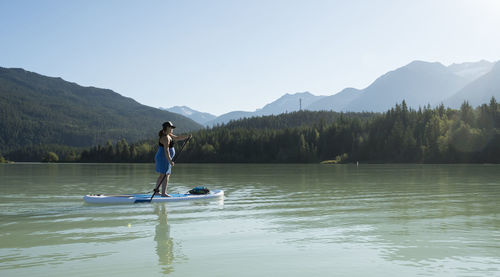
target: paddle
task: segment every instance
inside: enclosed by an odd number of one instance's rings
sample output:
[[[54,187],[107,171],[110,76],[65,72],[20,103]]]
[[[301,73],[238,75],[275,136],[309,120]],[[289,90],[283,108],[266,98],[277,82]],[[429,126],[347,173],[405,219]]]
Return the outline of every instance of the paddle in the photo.
[[[154,196],[158,191],[159,193],[159,187],[166,177],[166,175],[165,174],[159,183],[158,183],[153,191],[153,193],[149,201],[140,201],[143,202],[151,202]],[[179,157],[183,150],[185,145],[187,144],[192,137],[193,136],[189,136],[184,142],[181,147],[180,151],[172,159],[173,162],[175,162],[178,157]]]

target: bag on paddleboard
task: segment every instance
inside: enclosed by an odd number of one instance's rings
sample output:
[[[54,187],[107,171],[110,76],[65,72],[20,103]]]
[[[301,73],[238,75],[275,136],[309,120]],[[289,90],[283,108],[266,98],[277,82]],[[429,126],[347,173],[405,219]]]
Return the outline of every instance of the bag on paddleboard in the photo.
[[[202,186],[198,186],[192,189],[188,192],[189,194],[202,195],[207,194],[211,191],[206,187]]]

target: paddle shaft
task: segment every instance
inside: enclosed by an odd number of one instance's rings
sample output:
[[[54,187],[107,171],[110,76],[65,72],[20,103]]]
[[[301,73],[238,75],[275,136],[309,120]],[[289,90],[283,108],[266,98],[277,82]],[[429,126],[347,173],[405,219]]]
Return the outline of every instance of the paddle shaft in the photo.
[[[159,187],[161,184],[165,179],[167,175],[165,174],[161,180],[156,186],[150,199],[149,202],[151,202],[156,192],[159,191]],[[180,150],[178,154],[173,157],[172,160],[174,163],[175,161],[183,150],[185,145],[186,145],[191,138],[191,136],[187,138],[182,145]]]
[[[183,150],[185,145],[188,143],[191,138],[191,136],[187,138],[182,145],[180,150],[179,153],[176,154],[172,160],[174,163],[178,157],[179,157]]]

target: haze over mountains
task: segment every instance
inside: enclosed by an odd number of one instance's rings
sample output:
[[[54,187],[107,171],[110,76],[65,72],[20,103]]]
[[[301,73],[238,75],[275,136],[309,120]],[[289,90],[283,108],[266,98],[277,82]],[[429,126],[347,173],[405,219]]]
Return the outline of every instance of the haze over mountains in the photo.
[[[405,99],[408,106],[416,109],[427,105],[436,106],[442,103],[451,108],[457,108],[466,100],[474,106],[489,102],[492,96],[500,100],[500,64],[483,60],[478,62],[469,62],[445,66],[437,62],[414,61],[409,64],[386,73],[378,78],[371,84],[363,89],[347,88],[335,94],[328,96],[318,96],[305,92],[284,95],[275,101],[253,112],[241,111],[235,111],[227,113],[208,121],[201,122],[185,113],[181,114],[194,120],[203,125],[211,126],[224,123],[241,118],[277,114],[296,111],[302,109],[315,111],[328,110],[350,112],[384,112]],[[171,107],[169,111],[176,112]]]
[[[500,98],[500,62],[497,62],[490,71],[469,83],[451,97],[445,100],[444,103],[447,106],[453,107],[457,107],[461,105],[466,100],[473,106],[477,106],[489,102],[493,95],[498,101]]]
[[[446,67],[439,63],[431,63],[416,61],[405,66],[389,72],[376,79],[371,85],[364,89],[358,97],[346,105],[342,110],[357,111],[367,111],[382,112],[405,100],[408,106],[413,107],[424,106],[428,104],[433,106],[452,95],[466,84],[466,79],[455,74]]]

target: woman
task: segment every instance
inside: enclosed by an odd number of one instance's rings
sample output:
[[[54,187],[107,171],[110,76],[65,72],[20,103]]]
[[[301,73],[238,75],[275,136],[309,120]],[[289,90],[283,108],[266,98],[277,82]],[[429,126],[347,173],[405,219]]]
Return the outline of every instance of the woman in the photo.
[[[173,158],[175,154],[174,143],[175,140],[184,140],[192,136],[177,136],[173,134],[173,129],[176,128],[170,121],[168,121],[162,124],[163,128],[159,133],[159,148],[155,156],[156,170],[160,175],[157,180],[155,194],[159,192],[158,188],[160,184],[162,185],[161,194],[162,197],[171,197],[166,192],[168,185],[169,178],[171,173],[171,169],[174,165]]]

